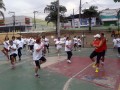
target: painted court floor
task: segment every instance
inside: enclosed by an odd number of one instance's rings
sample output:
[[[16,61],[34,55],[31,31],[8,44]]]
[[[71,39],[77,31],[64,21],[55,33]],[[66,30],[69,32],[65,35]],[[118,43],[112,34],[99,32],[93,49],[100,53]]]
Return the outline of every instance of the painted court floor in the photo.
[[[87,48],[85,48],[80,51],[73,51],[72,63],[70,64],[69,65],[66,61],[66,54],[63,50],[60,58],[57,57],[57,55],[54,50],[53,47],[50,53],[46,55],[47,61],[46,63],[41,66],[41,70],[39,72],[40,78],[38,78],[34,77],[34,63],[33,63],[31,55],[25,51],[23,51],[23,54],[22,61],[16,63],[16,68],[13,70],[11,69],[9,61],[6,61],[6,59],[2,53],[0,53],[0,90],[120,90],[120,58],[117,57],[117,52],[111,49],[108,50],[106,54],[105,64],[103,68],[102,66],[100,69],[100,72],[96,73],[94,68],[91,67],[92,63],[89,57],[90,54],[93,49]]]

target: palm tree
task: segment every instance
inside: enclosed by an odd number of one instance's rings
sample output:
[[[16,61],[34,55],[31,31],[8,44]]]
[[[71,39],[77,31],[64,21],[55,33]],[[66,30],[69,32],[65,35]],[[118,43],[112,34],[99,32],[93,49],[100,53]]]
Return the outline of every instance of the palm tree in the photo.
[[[5,12],[6,9],[5,6],[3,2],[3,0],[0,0],[0,17],[1,15],[3,18],[4,21],[4,13],[1,11],[2,8]]]
[[[120,0],[114,0],[114,2],[120,2]]]
[[[58,12],[57,14],[58,8],[58,3],[56,0],[55,2],[51,2],[51,5],[47,5],[44,10],[44,12],[50,13],[46,16],[45,21],[47,21],[47,23],[51,22],[55,24],[56,28],[56,35],[57,33],[57,18]],[[68,11],[67,10],[65,6],[60,5],[59,7],[60,11],[59,13],[60,15],[60,22],[65,22],[66,20],[65,16],[64,18],[64,13]]]
[[[97,6],[90,6],[89,9],[85,9],[83,10],[83,14],[84,18],[88,18],[89,24],[89,30],[91,33],[91,23],[92,17],[96,17],[99,16],[99,15],[96,9],[97,9]]]

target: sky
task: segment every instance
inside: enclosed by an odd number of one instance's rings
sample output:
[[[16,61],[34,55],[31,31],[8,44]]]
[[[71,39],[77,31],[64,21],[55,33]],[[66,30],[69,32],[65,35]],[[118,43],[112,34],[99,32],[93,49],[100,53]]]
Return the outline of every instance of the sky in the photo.
[[[44,13],[44,8],[48,5],[50,5],[50,3],[56,1],[54,0],[3,0],[4,3],[6,8],[6,11],[4,12],[6,17],[11,17],[12,15],[12,13],[8,13],[10,12],[8,11],[15,12],[16,17],[17,16],[21,16],[21,15],[33,17],[34,16],[33,11],[38,11],[40,12],[36,13],[36,18],[43,19],[43,21],[48,13]],[[99,11],[107,8],[114,9],[120,8],[119,5],[120,7],[120,3],[116,3],[112,1],[114,0],[81,0],[82,2],[82,10],[91,6],[92,5],[98,6],[98,9]],[[80,0],[58,0],[60,1],[60,5],[62,5],[66,7],[67,9],[67,13],[66,11],[65,15],[68,16],[73,13],[73,9],[74,9],[74,13],[77,14],[79,13],[79,4]]]

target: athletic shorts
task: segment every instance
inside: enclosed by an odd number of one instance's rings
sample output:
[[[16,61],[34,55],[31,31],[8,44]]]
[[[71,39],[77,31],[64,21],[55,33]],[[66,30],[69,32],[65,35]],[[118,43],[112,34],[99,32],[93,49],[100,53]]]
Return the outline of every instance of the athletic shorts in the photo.
[[[97,64],[101,63],[100,62],[100,60],[102,56],[102,52],[99,52],[93,51],[90,56],[91,59],[97,56],[96,61]]]
[[[75,43],[74,46],[75,48],[77,45],[77,43]]]
[[[105,50],[101,53],[103,57],[104,55],[105,57],[106,50]]]
[[[11,54],[10,56],[10,60],[12,60],[12,57],[16,58],[17,54],[13,53],[15,54]]]
[[[49,44],[44,46],[47,48],[48,49],[49,48]]]
[[[81,45],[77,45],[80,47],[81,47]]]
[[[34,45],[30,45],[30,50],[33,50]]]
[[[46,58],[45,57],[41,57],[40,59],[35,61],[36,66],[40,68],[40,61],[46,62]]]

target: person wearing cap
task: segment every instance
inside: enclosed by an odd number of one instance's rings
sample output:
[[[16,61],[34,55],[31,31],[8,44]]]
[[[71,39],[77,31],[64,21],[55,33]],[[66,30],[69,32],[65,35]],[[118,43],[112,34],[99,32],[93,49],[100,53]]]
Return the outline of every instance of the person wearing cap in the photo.
[[[97,35],[94,35],[95,40],[93,40],[92,44],[91,42],[91,47],[92,45],[95,49],[94,50],[90,55],[90,59],[94,62],[93,64],[94,68],[95,66],[96,68],[95,72],[99,72],[99,68],[100,60],[102,56],[101,52],[102,54],[102,46],[101,48],[102,41],[100,37],[100,34],[95,34]],[[94,57],[97,57],[95,61],[94,58]]]

